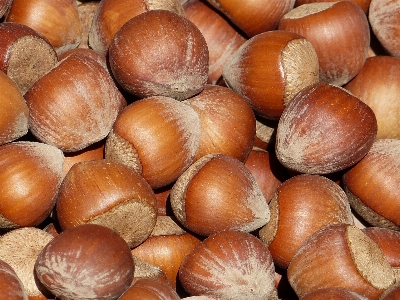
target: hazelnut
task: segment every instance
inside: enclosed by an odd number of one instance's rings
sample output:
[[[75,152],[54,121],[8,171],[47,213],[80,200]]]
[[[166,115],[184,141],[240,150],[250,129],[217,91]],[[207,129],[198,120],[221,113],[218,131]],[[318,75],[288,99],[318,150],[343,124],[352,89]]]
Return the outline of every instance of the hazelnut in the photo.
[[[294,33],[278,30],[261,33],[246,41],[229,59],[222,71],[223,77],[228,87],[229,87],[248,100],[257,115],[269,119],[278,120],[283,110],[297,92],[309,85],[319,81],[319,74],[318,57],[311,43],[303,37]]]
[[[373,111],[377,119],[378,129],[376,138],[400,139],[400,105],[397,100],[400,94],[400,83],[398,79],[400,75],[400,59],[389,56],[374,56],[367,59],[364,65],[358,74],[348,83],[343,87],[351,93],[369,106]]]
[[[367,57],[370,43],[370,31],[368,21],[366,15],[359,5],[352,1],[340,1],[338,2],[318,2],[300,5],[287,13],[280,19],[278,29],[296,33],[307,39],[313,46],[318,56],[320,80],[334,85],[341,86],[346,83],[356,75],[362,67]]]
[[[18,276],[12,267],[4,261],[0,259],[0,288],[2,295],[3,299],[14,300],[28,300],[28,296],[25,291],[22,283]]]
[[[170,216],[158,216],[156,225],[148,238],[143,243],[132,249],[132,254],[144,261],[161,269],[166,274],[169,285],[176,290],[177,284],[177,276],[180,265],[184,259],[200,242],[200,240],[192,234],[183,230]]]
[[[361,230],[370,238],[380,247],[392,268],[393,268],[396,278],[396,282],[400,282],[400,255],[398,250],[400,246],[400,232],[390,229],[386,228],[374,227],[366,227]]]
[[[314,233],[327,225],[343,223],[353,225],[354,223],[347,197],[344,191],[335,182],[322,176],[303,174],[292,177],[279,186],[275,195],[270,203],[271,221],[259,230],[259,238],[267,245],[276,265],[283,269],[287,268],[292,258],[303,243]]]
[[[143,242],[151,233],[156,223],[156,216],[157,212],[155,195],[148,183],[139,174],[128,167],[120,163],[103,159],[75,163],[66,175],[58,191],[56,206],[57,219],[62,229],[65,230],[86,223],[103,225],[116,231],[128,244],[132,248]]]
[[[42,250],[53,238],[53,236],[43,230],[33,227],[24,227],[9,231],[0,237],[0,260],[4,261],[11,266],[21,281],[23,288],[29,299],[42,300],[46,300],[52,295],[37,279],[34,273],[34,267],[37,257]]]
[[[6,15],[11,5],[13,0],[0,0],[0,18],[1,18]]]
[[[13,228],[25,226],[36,226],[43,222],[50,214],[55,204],[57,192],[61,182],[61,175],[64,157],[62,151],[53,146],[37,142],[17,141],[0,146],[0,184],[1,188],[0,201],[2,204],[0,210],[0,228]]]
[[[282,16],[293,8],[295,0],[274,0],[254,1],[243,3],[227,0],[206,0],[217,9],[234,24],[242,30],[248,37],[252,37],[263,32],[274,30],[277,27],[279,20]]]
[[[195,96],[185,101],[185,103],[194,109],[200,117],[200,141],[195,160],[197,160],[206,155],[216,153],[222,153],[234,157],[243,162],[246,160],[253,146],[256,130],[256,122],[253,110],[245,98],[228,88],[215,85],[206,85],[202,92]]]
[[[15,82],[23,95],[34,83],[55,66],[58,61],[57,55],[52,45],[39,33],[26,25],[9,22],[0,23],[0,41],[1,45],[0,54],[0,69],[10,78]]]
[[[396,57],[400,57],[400,44],[397,38],[400,31],[400,26],[397,20],[399,16],[400,12],[400,4],[398,1],[384,0],[371,0],[369,9],[368,18],[370,26],[373,32],[377,39],[386,51],[392,56]]]
[[[396,230],[400,230],[400,219],[397,212],[400,207],[398,186],[399,187],[400,178],[398,172],[400,148],[400,140],[394,139],[378,139],[373,143],[372,147],[364,158],[345,173],[342,178],[344,189],[348,196],[352,208],[366,221],[371,225],[379,227],[390,228]]]
[[[119,114],[107,139],[105,149],[105,157],[125,164],[138,172],[149,183],[152,188],[159,188],[172,183],[193,163],[198,147],[200,139],[200,122],[199,117],[195,110],[189,106],[172,98],[161,96],[155,96],[138,100],[130,104]]]
[[[137,281],[126,290],[117,300],[134,300],[138,299],[145,300],[153,300],[160,299],[177,300],[181,299],[174,289],[167,284],[154,279],[148,278],[144,278]]]
[[[207,44],[199,29],[191,22],[184,17],[167,10],[151,10],[140,14],[126,22],[117,32],[112,39],[109,49],[109,60],[111,69],[117,82],[127,91],[142,98],[157,95],[167,96],[180,100],[186,99],[200,92],[207,82],[209,57]]]
[[[269,152],[266,150],[254,147],[250,153],[245,163],[245,165],[250,171],[254,177],[264,196],[268,203],[270,202],[274,195],[277,189],[285,179],[286,177],[285,171],[283,167],[279,162],[273,152]]]
[[[288,169],[303,173],[324,174],[334,173],[354,165],[364,157],[372,146],[377,132],[377,121],[372,109],[360,100],[342,88],[322,82],[304,88],[294,97],[283,112],[278,124],[276,136],[276,154],[281,163]]]
[[[324,288],[316,290],[307,294],[300,299],[303,300],[323,300],[329,298],[327,299],[334,300],[368,300],[365,297],[349,289],[347,289],[339,287],[330,287],[328,288]]]
[[[342,0],[296,0],[295,5],[295,7],[305,4],[317,2],[337,2]],[[368,12],[371,0],[351,0],[349,1],[353,1],[359,5],[365,13],[369,13]]]
[[[102,299],[116,299],[129,287],[133,279],[134,265],[133,259],[127,244],[115,231],[103,226],[92,224],[83,224],[64,231],[48,243],[39,254],[35,263],[34,270],[39,281],[58,298],[65,300]]]
[[[0,94],[0,145],[2,145],[16,140],[28,133],[28,121],[29,111],[26,103],[20,91],[17,86],[4,72],[0,71],[0,90],[2,91]]]
[[[222,230],[237,230],[250,232],[263,226],[270,220],[270,214],[268,204],[254,178],[251,173],[242,162],[228,155],[222,154],[211,154],[203,157],[191,165],[177,180],[173,186],[170,195],[170,199],[173,212],[180,223],[189,230],[203,236],[208,236]]]
[[[43,142],[56,146],[65,152],[75,152],[85,148],[105,138],[110,131],[120,110],[126,105],[126,101],[120,93],[110,75],[100,63],[95,60],[83,55],[69,55],[48,73],[38,80],[26,93],[25,97],[30,113],[29,120],[30,130],[36,138]]]
[[[221,79],[223,67],[233,53],[246,41],[246,37],[224,17],[221,13],[204,1],[200,0],[192,0],[187,2],[183,6],[186,18],[194,23],[199,29],[203,35],[207,43],[209,52],[209,65],[208,84],[216,84]]]
[[[369,299],[378,299],[381,294],[395,282],[394,272],[379,246],[358,228],[352,225],[344,224],[335,224],[326,226],[316,232],[307,239],[301,246],[293,257],[287,270],[288,280],[299,298],[318,289],[332,287],[340,287],[349,289]]]
[[[275,274],[273,260],[266,246],[258,239],[249,233],[234,231],[221,231],[208,237],[200,244],[186,257],[181,266],[179,272],[179,279],[186,291],[193,296],[199,296],[201,295],[214,297],[218,299],[246,299],[250,300],[269,299],[276,299],[276,292],[274,284]]]

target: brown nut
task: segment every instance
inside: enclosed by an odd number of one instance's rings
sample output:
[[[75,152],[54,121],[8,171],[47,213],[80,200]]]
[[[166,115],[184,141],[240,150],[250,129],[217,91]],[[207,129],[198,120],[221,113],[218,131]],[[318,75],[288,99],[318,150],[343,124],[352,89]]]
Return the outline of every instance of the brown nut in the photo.
[[[399,189],[400,177],[398,172],[400,148],[400,140],[394,139],[377,139],[368,153],[363,159],[345,173],[342,178],[344,189],[348,196],[352,208],[366,221],[371,225],[379,227],[390,228],[396,230],[400,230],[400,218],[397,212],[400,208],[399,193]]]
[[[229,155],[243,162],[246,160],[253,146],[256,130],[256,120],[252,109],[248,102],[240,95],[228,88],[215,85],[206,85],[203,91],[197,95],[185,101],[185,103],[194,109],[200,117],[200,141],[198,150],[196,154],[195,161],[208,154],[220,153]]]
[[[105,149],[105,158],[118,161],[123,163],[140,173],[152,188],[159,188],[172,183],[192,164],[197,151],[200,139],[200,122],[198,114],[189,106],[172,98],[160,96],[155,96],[136,101],[127,106],[118,116],[114,124],[113,129],[107,138]]]
[[[367,227],[362,229],[363,232],[376,243],[380,247],[383,252],[389,263],[392,267],[395,273],[396,281],[399,282],[400,278],[400,255],[398,250],[400,246],[400,232],[390,229],[386,228],[374,227]]]
[[[281,184],[278,188],[275,196],[270,203],[271,221],[262,228],[258,233],[261,240],[267,245],[276,265],[283,269],[287,268],[292,258],[303,243],[314,233],[320,229],[328,225],[341,223],[353,225],[354,223],[347,197],[344,191],[335,182],[322,176],[304,174],[292,177]]]
[[[108,227],[116,231],[128,244],[132,248],[146,240],[152,231],[156,223],[157,210],[154,192],[142,176],[123,164],[103,159],[79,162],[72,166],[63,181],[58,192],[56,205],[57,219],[61,228],[65,230],[83,224],[96,224]]]
[[[253,1],[244,3],[227,0],[206,0],[217,9],[234,24],[247,34],[247,36],[252,37],[263,32],[274,30],[277,27],[279,20],[282,16],[293,8],[295,0],[275,0]]]
[[[250,232],[263,226],[270,220],[270,214],[268,204],[254,178],[251,173],[242,162],[230,156],[223,154],[211,154],[203,157],[191,165],[178,179],[173,186],[170,195],[170,199],[173,212],[180,223],[189,230],[203,236],[208,236],[222,230],[237,230]]]
[[[0,94],[0,145],[2,145],[14,141],[28,133],[28,122],[29,112],[28,107],[20,91],[15,83],[4,73],[0,70],[0,90],[2,91]]]
[[[2,295],[4,299],[13,300],[27,300],[28,296],[25,291],[22,283],[18,276],[10,265],[4,261],[0,259],[0,288]]]
[[[247,99],[253,108],[256,114],[265,118],[275,120],[279,119],[281,113],[297,92],[309,85],[319,81],[319,67],[317,54],[310,42],[300,35],[294,33],[278,30],[266,32],[259,34],[248,40],[229,58],[222,71],[223,77],[228,87],[229,87]]]
[[[141,244],[136,247],[131,251],[133,255],[152,265],[158,267],[166,274],[169,285],[176,290],[177,284],[177,276],[180,265],[184,259],[200,242],[200,240],[192,234],[183,230],[170,216],[159,216],[157,219],[157,223],[149,237]]]
[[[305,4],[317,2],[337,2],[342,0],[296,0],[295,5],[295,7]],[[358,4],[362,8],[365,13],[368,13],[369,8],[371,0],[351,0]]]
[[[352,1],[341,1],[337,2],[319,2],[301,5],[295,8],[286,14],[280,19],[278,29],[293,32],[302,35],[312,44],[318,56],[319,64],[319,73],[321,81],[340,86],[346,83],[356,75],[362,67],[367,57],[370,43],[370,31],[368,21],[366,15],[359,5]]]
[[[157,95],[172,97],[178,100],[184,100],[196,94],[202,90],[207,81],[209,57],[207,44],[199,29],[187,19],[175,13],[165,10],[152,10],[140,14],[124,24],[113,37],[109,49],[109,60],[111,69],[118,83],[127,91],[142,98]]]
[[[254,147],[250,153],[245,163],[245,165],[250,171],[254,177],[264,196],[267,202],[269,203],[273,197],[277,189],[286,178],[285,174],[285,170],[279,162],[273,153],[260,148]]]
[[[192,251],[184,260],[179,271],[179,277],[180,281],[187,292],[194,296],[204,295],[214,297],[218,299],[246,299],[250,300],[263,299],[275,299],[276,293],[274,284],[275,276],[274,266],[272,258],[267,248],[259,239],[248,233],[236,231],[221,231],[207,238]]]
[[[400,32],[400,27],[398,21],[397,21],[400,15],[400,4],[398,1],[382,0],[371,0],[368,16],[369,23],[374,34],[380,43],[387,52],[392,56],[396,57],[400,57],[400,44],[397,37]]]
[[[370,107],[340,87],[321,82],[305,88],[296,95],[288,105],[279,120],[276,138],[276,154],[281,163],[289,169],[302,173],[325,174],[337,172],[355,164],[365,156],[373,144],[377,131],[377,123],[375,115]]]
[[[35,262],[34,270],[39,281],[54,295],[58,298],[66,300],[101,299],[109,300],[118,298],[130,285],[133,279],[134,265],[133,258],[127,244],[115,231],[103,226],[92,224],[84,224],[64,231],[53,239],[42,249]]]
[[[55,147],[43,143],[18,141],[10,143],[0,146],[0,185],[2,188],[0,195],[0,201],[2,204],[0,210],[0,228],[13,228],[25,226],[37,226],[49,216],[55,204],[56,196],[61,180],[61,175],[64,157],[62,152]]]
[[[144,278],[137,281],[126,290],[117,300],[135,300],[139,299],[144,300],[160,300],[164,299],[173,300],[177,300],[181,299],[173,288],[167,284],[154,279]]]
[[[315,233],[304,242],[292,259],[287,270],[288,280],[298,296],[300,298],[309,293],[322,288],[335,287],[340,287],[349,289],[369,299],[378,299],[381,294],[390,286],[395,282],[394,272],[383,253],[377,244],[363,233],[360,229],[352,225],[344,224],[336,224],[324,227]]]
[[[125,105],[126,101],[116,86],[110,75],[100,63],[86,56],[80,55],[70,55],[59,63],[56,67],[37,81],[28,91],[25,96],[30,113],[29,119],[30,131],[41,141],[55,146],[66,152],[74,152],[85,148],[105,138],[111,130],[118,114]]]
[[[199,29],[202,33],[207,43],[209,52],[209,66],[208,83],[215,84],[221,79],[223,67],[230,57],[247,39],[224,17],[215,9],[204,1],[200,0],[192,0],[187,2],[183,6],[186,18],[193,22]]]
[[[358,74],[348,83],[344,87],[353,94],[369,106],[374,112],[377,119],[378,129],[376,138],[385,138],[400,139],[400,105],[398,100],[400,93],[400,83],[398,79],[400,75],[400,59],[389,56],[374,56],[367,59],[364,65]]]

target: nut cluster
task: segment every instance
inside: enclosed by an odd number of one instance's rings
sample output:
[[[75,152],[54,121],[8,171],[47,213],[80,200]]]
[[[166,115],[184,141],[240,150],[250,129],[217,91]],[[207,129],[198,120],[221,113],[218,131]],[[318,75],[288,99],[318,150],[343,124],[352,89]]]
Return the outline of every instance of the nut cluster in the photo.
[[[263,0],[253,1],[197,0],[0,0],[0,296],[13,300],[130,300],[134,299],[261,300],[316,300],[320,299],[379,300],[397,299],[400,293],[400,121],[400,2],[391,0]]]

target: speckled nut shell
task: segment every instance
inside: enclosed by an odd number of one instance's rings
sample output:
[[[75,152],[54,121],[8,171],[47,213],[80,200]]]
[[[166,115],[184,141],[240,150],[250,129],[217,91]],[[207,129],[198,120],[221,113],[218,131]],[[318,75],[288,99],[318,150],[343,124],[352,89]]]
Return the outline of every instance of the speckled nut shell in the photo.
[[[79,16],[76,0],[13,0],[9,12],[6,17],[6,22],[13,22],[23,24],[30,27],[45,36],[53,46],[58,54],[61,54],[69,49],[76,48],[82,40],[82,35],[83,31]]]
[[[356,212],[366,221],[370,224],[379,227],[390,228],[396,230],[400,230],[400,218],[397,212],[400,208],[399,194],[400,180],[398,169],[400,165],[400,140],[394,139],[376,139],[370,150],[364,158],[344,174],[342,180],[343,184],[351,205]]]
[[[34,274],[34,265],[39,254],[46,245],[53,239],[52,235],[36,227],[24,227],[9,231],[0,237],[0,260],[3,260],[11,266],[21,281],[23,288],[29,299],[38,300],[45,300],[51,297],[51,293],[37,280]],[[3,296],[3,291],[1,291],[1,295]]]
[[[266,200],[251,173],[242,162],[228,155],[222,154],[211,154],[202,157],[190,166],[177,180],[173,186],[170,195],[171,204],[174,215],[183,226],[193,232],[203,236],[208,236],[222,230],[237,230],[250,232],[263,226],[270,220],[270,211]]]
[[[377,132],[377,121],[372,109],[360,100],[340,87],[321,82],[306,87],[296,95],[284,110],[278,124],[276,138],[276,156],[286,168],[302,173],[317,174],[325,174],[337,172],[355,164],[367,154],[373,143]]]
[[[116,86],[110,75],[100,63],[90,57],[81,55],[70,55],[59,63],[56,67],[37,81],[24,95],[30,112],[29,119],[30,131],[41,141],[55,146],[66,152],[74,152],[87,147],[105,138],[110,131],[120,110],[126,105],[126,101]]]
[[[25,291],[22,283],[18,276],[10,265],[4,261],[0,259],[0,288],[2,295],[4,299],[13,300],[28,300],[28,296]]]
[[[181,100],[191,97],[202,90],[207,81],[209,58],[208,49],[205,39],[197,27],[184,17],[167,10],[152,10],[141,14],[131,19],[122,26],[114,36],[109,48],[109,60],[112,71],[118,83],[129,92],[143,98],[158,95],[166,96]]]
[[[160,188],[172,183],[193,163],[198,147],[200,139],[200,122],[198,114],[189,106],[172,98],[161,96],[154,96],[136,101],[127,106],[118,116],[107,139],[105,149],[105,158],[123,163],[140,173],[152,188]]]
[[[0,94],[0,145],[14,141],[28,133],[28,121],[29,111],[26,103],[20,91],[14,82],[4,73],[0,70],[0,90],[2,91]]]
[[[179,278],[185,290],[192,296],[199,296],[201,295],[214,297],[217,299],[245,299],[249,300],[270,299],[277,299],[274,283],[275,276],[273,260],[266,246],[258,239],[251,234],[237,231],[221,231],[207,238],[192,251],[185,259],[181,266],[179,273]]]
[[[268,119],[278,120],[283,110],[295,95],[298,92],[305,87],[319,81],[319,67],[317,54],[310,42],[300,35],[294,33],[278,30],[261,33],[248,40],[232,55],[223,68],[222,73],[224,79],[227,85],[239,94],[246,98],[253,108],[256,114]]]
[[[390,286],[395,282],[394,272],[379,246],[368,237],[358,228],[352,225],[344,224],[336,224],[324,227],[315,233],[303,243],[290,262],[287,272],[289,282],[299,298],[311,292],[322,288],[333,287],[341,287],[349,289],[369,299],[378,299],[381,294]]]
[[[116,299],[129,287],[133,279],[134,263],[129,247],[123,239],[113,230],[103,226],[92,224],[84,224],[72,228],[61,233],[48,243],[39,254],[35,263],[34,270],[39,281],[56,297],[65,300],[101,299],[108,300]]]
[[[77,163],[72,166],[63,181],[58,192],[56,205],[57,219],[62,229],[65,230],[86,223],[103,225],[116,231],[126,242],[132,248],[143,242],[151,233],[156,223],[157,208],[154,192],[142,176],[123,164],[109,160],[99,159]]]
[[[243,162],[246,160],[252,148],[256,132],[256,122],[253,110],[245,98],[228,88],[215,85],[206,85],[203,91],[197,95],[185,101],[185,103],[194,109],[200,117],[200,141],[198,150],[196,154],[195,161],[208,154],[217,153],[222,153],[234,157]]]
[[[98,2],[89,31],[89,44],[92,49],[101,54],[106,56],[108,52],[108,48],[114,35],[125,23],[134,17],[144,12],[159,9],[169,10],[178,14],[184,16],[182,5],[178,0],[124,0],[120,1],[110,0],[103,0]]]
[[[63,153],[55,147],[43,143],[22,141],[17,141],[0,146],[0,184],[1,188],[0,199],[1,204],[0,211],[0,228],[13,228],[25,226],[37,226],[47,218],[51,212],[55,204],[56,196],[61,180],[61,175],[64,158]]]

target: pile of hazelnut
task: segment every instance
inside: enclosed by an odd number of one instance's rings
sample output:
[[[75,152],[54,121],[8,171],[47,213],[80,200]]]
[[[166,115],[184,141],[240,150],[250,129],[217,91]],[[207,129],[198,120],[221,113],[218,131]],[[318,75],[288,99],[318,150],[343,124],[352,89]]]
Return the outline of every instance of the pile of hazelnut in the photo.
[[[320,300],[400,300],[400,2],[391,0],[268,0],[246,1],[212,0],[0,0],[0,299],[15,300],[118,300]]]

